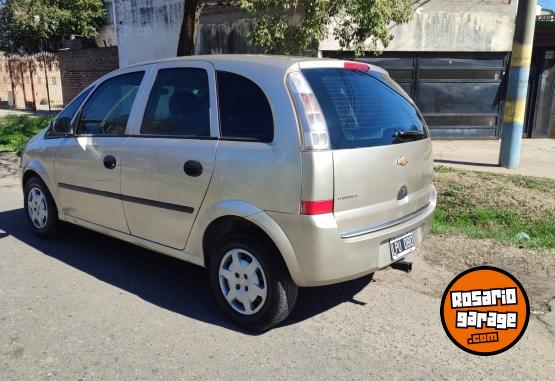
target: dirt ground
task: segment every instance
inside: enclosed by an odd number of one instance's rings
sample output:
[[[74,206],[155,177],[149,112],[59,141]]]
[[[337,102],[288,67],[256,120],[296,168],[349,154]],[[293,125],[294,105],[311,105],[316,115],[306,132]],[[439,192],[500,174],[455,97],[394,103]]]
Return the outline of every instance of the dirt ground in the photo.
[[[471,267],[483,265],[492,265],[506,270],[515,276],[523,285],[529,297],[532,312],[539,314],[549,311],[548,302],[555,297],[555,250],[550,248],[526,247],[526,245],[510,244],[503,244],[492,239],[476,239],[461,235],[448,234],[443,235],[432,235],[425,241],[422,253],[423,258],[432,265],[459,273]],[[539,217],[546,218],[555,218],[555,189],[552,181],[539,178],[526,178],[518,176],[500,176],[489,173],[469,171],[453,171],[446,169],[435,171],[434,182],[439,194],[438,203],[443,201],[449,192],[456,192],[456,197],[451,196],[449,207],[461,211],[482,207],[490,207],[516,211],[521,218],[534,221]],[[433,291],[441,293],[442,289]]]
[[[532,314],[543,314],[549,310],[548,304],[551,299],[555,298],[555,251],[526,249],[502,245],[491,239],[473,239],[466,237],[441,235],[439,236],[431,236],[425,241],[421,252],[424,259],[434,267],[459,273],[469,268],[484,265],[489,265],[501,268],[512,274],[522,283],[529,297]],[[443,288],[428,288],[433,296],[441,296]]]
[[[498,176],[494,174],[474,171],[454,171],[456,172],[436,173],[434,177],[434,184],[440,196],[446,192],[449,187],[455,186],[455,189],[465,193],[465,205],[457,205],[461,208],[488,206],[517,210],[519,215],[525,218],[532,218],[541,214],[549,213],[553,214],[555,210],[555,188],[550,187],[552,182],[546,184],[542,178],[528,180],[522,176],[514,177]]]

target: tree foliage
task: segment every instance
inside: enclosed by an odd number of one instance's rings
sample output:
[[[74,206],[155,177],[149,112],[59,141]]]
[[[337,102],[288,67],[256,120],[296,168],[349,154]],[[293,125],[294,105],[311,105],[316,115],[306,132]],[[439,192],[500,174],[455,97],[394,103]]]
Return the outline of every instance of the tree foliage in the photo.
[[[96,37],[99,28],[104,21],[106,14],[102,0],[4,0],[3,5],[0,0],[0,50],[11,52],[20,52],[31,53],[43,50],[55,51],[61,47],[63,38],[72,35],[76,35],[88,38]]]
[[[179,39],[178,55],[191,55],[194,51],[195,36],[198,26],[200,13],[204,7],[224,4],[238,7],[256,22],[249,36],[250,42],[260,47],[264,53],[302,55],[315,50],[319,41],[328,37],[334,37],[342,49],[354,51],[356,55],[360,55],[365,51],[378,51],[387,46],[392,39],[389,27],[393,23],[405,23],[411,20],[412,14],[411,0],[222,0],[184,0],[185,13]]]
[[[365,51],[378,51],[382,48],[387,47],[392,38],[389,28],[391,23],[405,23],[411,20],[412,14],[411,0],[239,0],[240,6],[243,11],[256,18],[255,25],[250,34],[251,42],[260,46],[265,53],[302,54],[316,46],[317,42],[325,38],[330,34],[336,39],[342,49],[354,51],[356,55],[361,55]]]

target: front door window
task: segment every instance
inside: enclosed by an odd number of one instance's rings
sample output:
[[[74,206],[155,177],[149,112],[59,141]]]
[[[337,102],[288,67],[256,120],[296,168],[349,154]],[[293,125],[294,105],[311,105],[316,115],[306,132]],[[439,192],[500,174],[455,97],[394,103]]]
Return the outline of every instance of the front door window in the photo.
[[[124,134],[133,103],[145,72],[140,71],[121,75],[107,80],[100,85],[98,87],[83,107],[76,133],[78,135],[122,135]]]

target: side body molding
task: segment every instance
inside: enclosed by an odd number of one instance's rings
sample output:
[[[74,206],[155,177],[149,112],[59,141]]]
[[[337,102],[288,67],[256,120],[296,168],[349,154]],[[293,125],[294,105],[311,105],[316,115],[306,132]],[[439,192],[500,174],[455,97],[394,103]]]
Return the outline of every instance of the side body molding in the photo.
[[[203,235],[210,223],[218,218],[226,216],[234,216],[244,218],[259,227],[270,237],[277,247],[281,254],[295,283],[300,286],[307,284],[304,274],[301,270],[293,248],[288,238],[281,228],[273,218],[257,206],[246,201],[230,199],[219,201],[205,208],[204,205],[201,209],[190,234],[185,251],[192,253],[200,253],[202,258],[204,258],[203,245]]]

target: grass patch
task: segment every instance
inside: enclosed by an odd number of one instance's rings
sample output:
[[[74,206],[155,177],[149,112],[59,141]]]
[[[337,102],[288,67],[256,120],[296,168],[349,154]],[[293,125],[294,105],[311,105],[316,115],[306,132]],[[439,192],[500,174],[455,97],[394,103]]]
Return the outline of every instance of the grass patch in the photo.
[[[12,115],[0,118],[0,151],[14,151],[19,155],[30,138],[48,125],[53,118],[49,116],[38,116],[16,115]]]
[[[451,167],[441,165],[434,167],[434,171],[437,173],[453,173],[457,171],[457,170]]]
[[[522,247],[555,248],[555,180],[522,176],[507,175],[449,169],[435,168],[435,183],[438,190],[438,203],[432,228],[432,234],[460,234],[475,238],[490,238],[507,245],[514,245]]]
[[[555,182],[552,180],[543,178],[529,177],[516,175],[514,176],[507,176],[509,180],[515,184],[525,188],[538,190],[544,192],[549,192],[555,190]]]
[[[494,173],[482,172],[475,172],[481,179],[488,180],[496,180],[507,181],[512,183],[520,187],[530,189],[537,190],[543,192],[550,192],[554,190],[555,181],[551,179],[547,178],[534,177],[518,175],[507,175]]]

